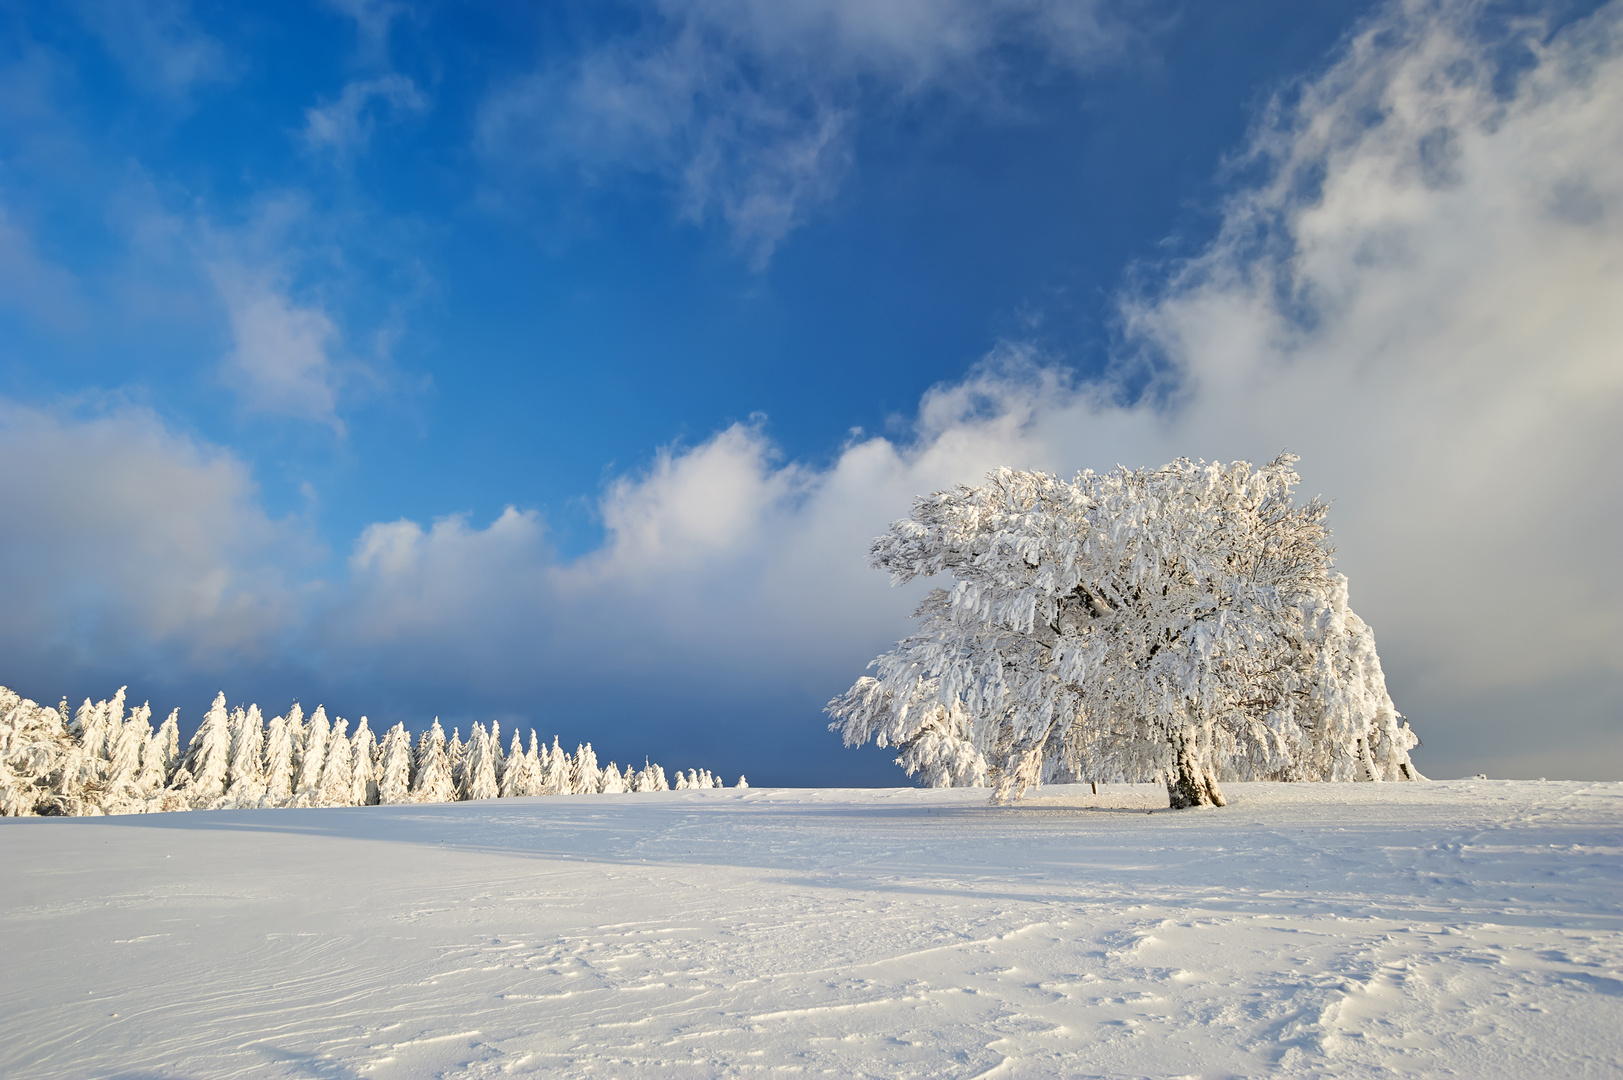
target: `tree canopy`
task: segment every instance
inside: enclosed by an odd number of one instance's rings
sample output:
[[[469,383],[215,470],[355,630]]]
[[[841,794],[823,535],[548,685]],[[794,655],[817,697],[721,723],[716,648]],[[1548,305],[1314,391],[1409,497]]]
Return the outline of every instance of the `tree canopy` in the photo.
[[[1348,608],[1346,578],[1334,570],[1324,502],[1294,503],[1296,457],[1286,454],[1260,467],[1179,460],[1157,469],[1082,472],[1070,481],[1040,472],[998,469],[980,486],[963,486],[917,498],[911,514],[872,542],[869,561],[899,583],[946,574],[952,587],[931,589],[915,613],[920,629],[873,662],[877,677],[862,677],[826,709],[846,743],[896,747],[900,766],[932,786],[991,784],[997,801],[1015,799],[1041,780],[1167,778],[1173,806],[1223,803],[1219,779],[1383,780],[1418,778],[1406,752],[1419,741],[1391,704],[1369,626]]]

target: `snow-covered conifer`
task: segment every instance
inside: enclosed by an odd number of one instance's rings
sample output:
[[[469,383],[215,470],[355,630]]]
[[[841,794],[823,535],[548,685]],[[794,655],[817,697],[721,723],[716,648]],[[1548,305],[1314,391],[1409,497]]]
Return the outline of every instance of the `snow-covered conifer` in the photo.
[[[257,704],[252,704],[245,710],[240,707],[232,711],[230,721],[232,743],[226,795],[234,806],[255,806],[259,804],[265,791],[264,726],[262,715]]]
[[[295,796],[294,803],[301,806],[321,806],[322,779],[330,734],[330,725],[323,706],[318,705],[305,728],[303,744],[294,791]]]
[[[536,731],[533,727],[530,732],[529,746],[526,755],[530,787],[529,795],[540,795],[545,793],[547,753],[546,749],[539,744]]]
[[[113,699],[93,703],[86,697],[67,729],[71,739],[60,778],[55,785],[66,814],[99,813],[108,770],[110,741],[116,737],[121,726],[125,688],[121,688]]]
[[[465,749],[462,781],[458,789],[458,798],[464,800],[479,800],[499,797],[500,791],[495,775],[495,760],[500,754],[500,750],[482,724],[477,722],[470,728],[470,737]]]
[[[131,710],[116,734],[109,739],[111,744],[104,788],[100,799],[102,812],[110,814],[140,813],[145,811],[151,793],[143,787],[141,780],[141,755],[152,734],[149,703]]]
[[[292,791],[296,794],[302,765],[307,737],[307,724],[301,705],[295,701],[288,713],[285,726],[291,750],[291,777],[290,784]]]
[[[289,726],[290,715],[272,717],[268,724],[265,742],[265,760],[264,789],[261,801],[261,806],[272,807],[282,806],[291,801],[295,777],[294,770],[294,738]],[[293,712],[299,708],[295,704]]]
[[[670,791],[670,781],[665,780],[665,768],[660,765],[652,765],[647,758],[643,758],[643,774],[638,782],[639,790],[644,791]],[[678,779],[683,774],[677,773]]]
[[[110,740],[111,747],[109,752],[107,778],[109,787],[135,783],[140,770],[142,752],[152,733],[149,704],[144,704],[138,708],[130,710],[130,714],[120,726],[117,736]]]
[[[350,745],[347,732],[349,721],[339,716],[333,722],[327,739],[323,767],[317,794],[311,805],[320,806],[344,806],[353,805],[353,765]]]
[[[680,770],[676,770],[675,776],[676,778],[672,789],[680,791],[688,789],[689,785],[686,775]]]
[[[499,790],[506,764],[502,753],[501,742],[501,731],[498,720],[492,720],[489,735],[492,753],[493,767],[494,776]]]
[[[735,786],[739,789],[746,789],[750,787],[745,776],[741,774]]]
[[[181,800],[175,791],[167,790],[175,779],[180,766],[181,753],[179,745],[178,708],[171,711],[143,749],[141,771],[138,784],[146,799],[148,811],[179,809]]]
[[[364,714],[360,720],[356,731],[350,741],[352,772],[351,800],[353,805],[376,805],[379,800],[379,790],[376,780],[375,765],[377,746],[367,718]]]
[[[617,794],[625,791],[624,781],[616,763],[611,760],[602,773],[599,785],[599,793],[608,794]]]
[[[462,790],[466,760],[467,745],[461,740],[459,727],[454,727],[451,738],[446,746],[446,754],[450,766],[452,779],[458,791]]]
[[[27,816],[69,813],[74,811],[59,792],[63,771],[70,766],[74,740],[68,729],[65,700],[58,709],[42,706],[0,686],[0,814],[7,816]]]
[[[188,746],[181,770],[185,775],[180,794],[186,804],[194,808],[208,808],[224,796],[229,772],[231,745],[229,717],[223,691],[218,694]]]
[[[379,804],[398,804],[410,801],[411,757],[411,741],[403,723],[398,723],[386,733],[380,748],[377,785]]]
[[[1390,706],[1368,628],[1345,608],[1345,579],[1332,571],[1324,503],[1293,504],[1294,458],[1286,454],[1262,467],[1176,461],[1159,469],[1080,474],[1071,482],[1040,473],[998,469],[982,487],[960,487],[915,500],[914,511],[871,545],[871,562],[899,583],[950,572],[955,588],[933,590],[919,607],[920,631],[877,659],[878,678],[864,677],[827,707],[846,743],[897,747],[899,763],[933,783],[995,782],[995,800],[1018,798],[1045,773],[1131,779],[1166,777],[1173,806],[1223,803],[1216,779],[1352,779],[1360,773],[1395,778],[1418,776],[1406,757],[1415,737]],[[1360,764],[1359,739],[1369,750],[1369,765]]]
[[[562,749],[556,734],[551,749],[546,752],[545,773],[543,780],[543,794],[550,795],[567,794],[571,793],[569,760],[567,755]]]
[[[111,742],[120,730],[127,687],[121,687],[112,699],[95,703],[86,698],[78,710],[69,730],[87,761],[105,762],[108,757]]]
[[[437,716],[430,729],[421,736],[418,743],[411,793],[412,801],[433,803],[453,801],[456,796],[445,737]]]
[[[530,763],[525,753],[520,732],[515,728],[511,742],[511,746],[498,782],[500,796],[504,798],[519,797],[531,794]]]
[[[598,791],[601,781],[601,771],[590,743],[579,745],[571,763],[570,774],[570,786],[573,792],[579,794],[592,794]]]

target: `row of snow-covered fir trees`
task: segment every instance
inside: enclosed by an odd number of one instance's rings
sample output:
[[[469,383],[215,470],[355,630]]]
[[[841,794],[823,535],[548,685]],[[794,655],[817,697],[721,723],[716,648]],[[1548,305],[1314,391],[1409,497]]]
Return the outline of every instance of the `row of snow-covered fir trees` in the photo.
[[[110,701],[84,702],[70,719],[66,700],[57,707],[42,706],[0,686],[0,815],[96,815],[196,809],[336,806],[456,801],[533,795],[635,792],[723,786],[708,770],[677,771],[673,786],[660,765],[600,767],[589,743],[568,755],[555,739],[549,749],[531,731],[527,748],[516,730],[504,754],[499,725],[474,723],[466,743],[455,729],[448,741],[438,720],[414,742],[402,723],[376,738],[363,715],[352,734],[345,719],[330,721],[320,706],[307,719],[298,705],[266,722],[257,704],[229,710],[221,692],[184,750],[180,744],[177,709],[154,731],[148,704],[126,711],[123,687]]]

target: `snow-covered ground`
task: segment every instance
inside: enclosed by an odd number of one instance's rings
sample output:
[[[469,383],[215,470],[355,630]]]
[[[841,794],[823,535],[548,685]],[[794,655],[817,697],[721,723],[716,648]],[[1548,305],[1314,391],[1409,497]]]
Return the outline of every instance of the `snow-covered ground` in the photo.
[[[1145,813],[1166,797],[1150,787],[1044,788],[1016,808],[989,807],[978,790],[734,790],[537,798],[426,806],[178,813],[98,819],[7,819],[0,823],[0,1076],[90,1078],[632,1076],[828,1075],[923,1076],[1368,1076],[1567,1077],[1623,1074],[1623,784],[1462,781],[1372,784],[1227,784],[1228,809]]]

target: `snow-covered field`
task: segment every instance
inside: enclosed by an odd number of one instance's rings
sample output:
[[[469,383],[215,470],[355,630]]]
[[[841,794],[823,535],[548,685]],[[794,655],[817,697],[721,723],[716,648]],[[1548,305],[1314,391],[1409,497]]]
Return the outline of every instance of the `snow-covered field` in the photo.
[[[491,1077],[512,1075],[1239,1076],[1263,1075],[1558,1077],[1623,1076],[1623,784],[1458,781],[1373,784],[1227,784],[1228,809],[1145,813],[1166,797],[1150,787],[1044,788],[1015,808],[988,807],[976,790],[732,790],[519,799],[426,806],[176,813],[113,818],[0,820],[0,1075],[7,1077]]]

